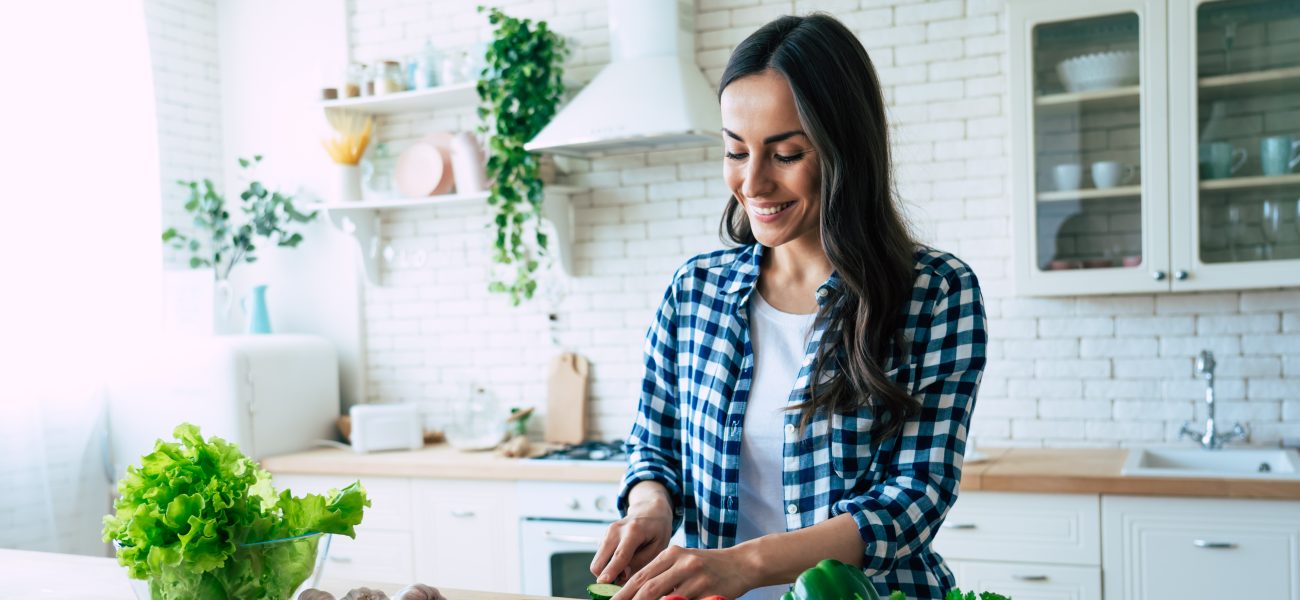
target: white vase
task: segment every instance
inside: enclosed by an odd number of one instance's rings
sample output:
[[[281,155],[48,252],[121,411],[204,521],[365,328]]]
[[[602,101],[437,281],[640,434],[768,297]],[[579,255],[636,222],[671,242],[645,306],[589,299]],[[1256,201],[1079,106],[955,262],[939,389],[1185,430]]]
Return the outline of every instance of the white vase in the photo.
[[[241,333],[241,320],[237,310],[234,306],[234,291],[230,282],[224,279],[218,279],[213,288],[213,320],[212,333],[216,335],[229,335]]]
[[[358,201],[362,200],[361,172],[359,165],[336,164],[337,172],[337,182],[336,197],[339,201],[350,202]]]
[[[458,132],[452,137],[451,146],[453,176],[458,194],[469,194],[481,192],[487,189],[485,169],[486,163],[483,151],[474,136],[466,132]]]

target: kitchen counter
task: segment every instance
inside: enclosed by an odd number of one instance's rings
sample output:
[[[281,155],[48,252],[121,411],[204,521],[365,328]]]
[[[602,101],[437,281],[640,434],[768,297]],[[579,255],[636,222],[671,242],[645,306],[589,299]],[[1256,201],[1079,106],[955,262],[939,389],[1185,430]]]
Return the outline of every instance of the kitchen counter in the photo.
[[[136,600],[125,570],[113,558],[0,549],[0,600],[16,599]],[[392,596],[407,584],[330,580],[326,575],[319,588],[341,597],[349,590],[362,586],[381,590]],[[550,600],[544,597],[438,588],[448,600]]]
[[[491,451],[479,452],[463,452],[445,444],[435,444],[413,451],[398,451],[363,454],[337,448],[327,448],[286,455],[265,458],[261,461],[264,468],[273,473],[314,474],[482,480],[523,480],[616,483],[620,481],[625,469],[624,463],[617,461],[561,461],[506,458]],[[532,456],[541,455],[547,448],[535,443]]]
[[[1039,493],[1062,493],[1268,499],[1300,499],[1300,481],[1185,477],[1139,477],[1122,475],[1121,470],[1128,454],[1128,449],[1048,449],[1026,448],[982,448],[978,451],[986,456],[985,460],[967,463],[963,469],[961,491],[985,491]]]
[[[1064,493],[1242,498],[1300,499],[1300,481],[1216,478],[1136,477],[1120,475],[1128,449],[979,448],[986,460],[968,462],[963,469],[962,491]],[[263,459],[263,467],[274,473],[316,474],[484,480],[529,480],[612,483],[620,481],[625,466],[617,462],[587,462],[541,461],[506,458],[491,452],[461,452],[443,443],[415,451],[357,454],[343,449],[329,448]]]

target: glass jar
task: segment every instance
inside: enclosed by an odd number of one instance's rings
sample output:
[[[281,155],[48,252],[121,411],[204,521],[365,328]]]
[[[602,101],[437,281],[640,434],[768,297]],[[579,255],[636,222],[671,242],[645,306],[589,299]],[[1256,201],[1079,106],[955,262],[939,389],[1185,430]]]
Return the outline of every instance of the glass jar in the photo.
[[[374,79],[374,95],[382,95],[405,91],[405,78],[402,71],[401,63],[397,61],[384,61],[376,65],[376,71]]]
[[[349,64],[345,72],[345,80],[341,97],[348,98],[359,97],[362,93],[366,76],[366,69],[364,65],[356,63]]]
[[[387,199],[394,196],[395,184],[394,178],[395,166],[395,158],[386,143],[377,143],[361,164],[361,171],[364,194],[365,198],[369,200]]]
[[[427,41],[423,50],[416,57],[413,86],[414,89],[426,89],[439,85],[438,77],[439,55],[431,41]]]

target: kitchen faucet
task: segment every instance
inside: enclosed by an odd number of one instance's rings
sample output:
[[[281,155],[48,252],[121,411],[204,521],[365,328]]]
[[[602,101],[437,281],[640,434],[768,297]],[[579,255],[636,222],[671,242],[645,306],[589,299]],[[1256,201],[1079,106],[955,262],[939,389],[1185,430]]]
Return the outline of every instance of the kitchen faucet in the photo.
[[[1203,350],[1198,357],[1196,363],[1197,372],[1205,379],[1206,385],[1205,398],[1208,414],[1203,432],[1191,429],[1190,422],[1183,425],[1179,437],[1188,437],[1197,438],[1204,449],[1209,450],[1220,449],[1225,443],[1245,439],[1249,431],[1240,423],[1236,423],[1231,431],[1222,433],[1216,430],[1215,415],[1214,369],[1216,364],[1212,353],[1208,350]]]

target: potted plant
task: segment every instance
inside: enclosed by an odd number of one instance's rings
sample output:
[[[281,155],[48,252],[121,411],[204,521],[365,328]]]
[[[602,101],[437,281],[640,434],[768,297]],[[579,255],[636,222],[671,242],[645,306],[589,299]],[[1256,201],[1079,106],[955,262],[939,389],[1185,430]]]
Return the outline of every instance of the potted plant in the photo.
[[[487,170],[491,183],[488,201],[492,209],[492,225],[495,229],[493,259],[496,264],[489,290],[508,294],[514,306],[532,297],[537,287],[536,272],[542,258],[548,258],[548,237],[541,226],[542,219],[543,185],[539,172],[539,155],[524,150],[524,144],[536,135],[554,116],[564,92],[562,64],[567,54],[567,45],[562,37],[549,29],[546,22],[511,17],[498,9],[479,6],[479,12],[487,11],[494,29],[493,38],[486,48],[486,63],[476,87],[482,105],[477,111],[482,122],[479,131],[488,135]]]
[[[217,192],[212,180],[192,181],[179,180],[178,184],[189,189],[189,197],[184,207],[193,218],[194,231],[188,235],[171,226],[162,233],[162,241],[178,251],[190,253],[189,266],[194,269],[212,268],[217,289],[216,308],[218,329],[226,329],[232,298],[228,279],[233,268],[240,263],[252,263],[257,260],[255,240],[259,237],[274,241],[278,247],[294,248],[304,239],[300,233],[289,231],[294,223],[308,223],[316,217],[316,211],[306,214],[296,211],[292,196],[269,190],[250,173],[263,158],[256,154],[252,159],[238,158],[239,166],[247,173],[247,188],[240,193],[240,210],[246,217],[240,225],[231,220],[231,211],[224,196]]]

